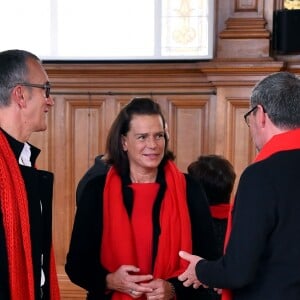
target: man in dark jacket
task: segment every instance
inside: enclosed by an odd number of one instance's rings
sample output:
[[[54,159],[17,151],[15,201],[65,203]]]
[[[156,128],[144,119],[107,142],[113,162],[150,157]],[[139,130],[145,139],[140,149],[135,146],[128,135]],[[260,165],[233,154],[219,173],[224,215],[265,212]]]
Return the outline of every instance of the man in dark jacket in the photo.
[[[39,59],[31,53],[21,50],[9,50],[0,53],[0,271],[0,300],[18,300],[22,299],[31,300],[44,299],[59,300],[59,294],[52,244],[52,204],[53,174],[46,171],[38,170],[35,166],[40,150],[33,146],[28,141],[32,133],[47,130],[46,114],[54,103],[50,93],[50,85],[48,77]]]
[[[180,256],[191,263],[186,271],[179,276],[185,286],[192,285],[197,288],[201,283],[213,287],[232,290],[224,292],[223,299],[246,300],[281,300],[285,299],[294,300],[300,300],[300,244],[298,240],[300,229],[300,191],[299,176],[300,154],[300,80],[294,75],[287,72],[279,72],[268,76],[256,85],[250,98],[251,108],[244,116],[246,123],[249,127],[254,142],[259,152],[254,163],[247,168],[241,176],[232,213],[232,228],[224,256],[216,261],[208,261],[181,251]]]

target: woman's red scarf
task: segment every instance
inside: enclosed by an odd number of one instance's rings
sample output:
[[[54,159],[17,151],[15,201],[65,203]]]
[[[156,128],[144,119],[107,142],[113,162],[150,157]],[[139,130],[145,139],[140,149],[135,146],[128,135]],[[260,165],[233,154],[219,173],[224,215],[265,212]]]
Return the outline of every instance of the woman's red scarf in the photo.
[[[295,129],[297,130],[293,130],[273,136],[270,141],[267,142],[261,150],[256,157],[255,162],[257,162],[266,159],[272,155],[278,152],[292,150],[296,149],[300,149],[300,129]],[[230,235],[232,224],[232,209],[230,212],[230,216],[228,219],[227,231],[226,233],[224,250],[226,248]],[[222,294],[222,300],[232,300],[232,295],[231,290],[223,289]],[[233,208],[233,203],[232,206]]]
[[[222,204],[211,205],[209,206],[211,214],[212,217],[216,219],[228,219],[229,212],[231,205],[227,203],[220,203]]]
[[[166,279],[176,277],[186,269],[188,264],[178,256],[179,250],[183,249],[188,252],[192,251],[191,227],[186,198],[186,182],[183,174],[177,168],[173,162],[168,161],[165,167],[165,174],[167,187],[160,211],[160,220],[161,232],[159,238],[157,256],[155,260],[153,274],[154,278],[159,278]],[[103,217],[103,233],[101,251],[101,264],[110,272],[114,272],[122,265],[137,265],[136,253],[133,234],[130,220],[123,202],[121,180],[113,166],[109,171],[107,176],[104,190]],[[125,293],[114,292],[112,300],[122,300],[133,299]]]
[[[11,300],[18,300],[22,299],[31,300],[35,300],[34,291],[34,279],[32,257],[30,231],[30,227],[27,195],[24,182],[16,159],[3,133],[0,130],[0,191],[1,211],[3,218],[3,223],[7,250],[10,297]],[[56,300],[60,299],[53,252],[51,250],[50,267],[50,282],[51,300]]]

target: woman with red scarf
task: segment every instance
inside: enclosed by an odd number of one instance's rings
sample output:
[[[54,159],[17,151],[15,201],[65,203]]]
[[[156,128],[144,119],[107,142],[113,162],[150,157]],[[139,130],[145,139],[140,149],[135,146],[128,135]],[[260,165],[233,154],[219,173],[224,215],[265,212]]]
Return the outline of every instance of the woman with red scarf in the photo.
[[[108,136],[105,157],[110,168],[107,174],[96,176],[86,183],[78,203],[66,266],[66,271],[71,281],[87,290],[87,299],[111,299],[115,300],[138,299],[206,299],[205,289],[199,290],[183,287],[176,277],[188,266],[178,255],[179,250],[193,251],[210,260],[217,257],[211,217],[205,195],[200,187],[188,176],[180,172],[172,161],[173,156],[167,147],[168,141],[165,120],[158,104],[149,98],[135,98],[121,110],[111,128]]]
[[[254,163],[247,168],[241,176],[236,195],[233,208],[228,242],[223,257],[215,261],[208,261],[196,255],[191,255],[185,252],[180,252],[180,256],[191,263],[185,272],[179,276],[186,287],[193,284],[196,288],[200,283],[217,288],[224,288],[222,300],[281,300],[285,299],[294,300],[300,300],[300,245],[299,241],[300,225],[300,191],[299,176],[300,154],[300,81],[298,77],[288,72],[280,72],[269,75],[257,84],[252,93],[250,101],[252,108],[244,116],[246,123],[249,127],[254,142],[259,152]]]

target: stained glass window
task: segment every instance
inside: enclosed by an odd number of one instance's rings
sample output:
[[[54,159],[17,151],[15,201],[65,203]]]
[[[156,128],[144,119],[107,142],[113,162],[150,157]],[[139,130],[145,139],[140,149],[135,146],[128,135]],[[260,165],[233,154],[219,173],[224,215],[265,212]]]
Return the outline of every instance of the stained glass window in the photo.
[[[162,56],[176,56],[211,57],[213,30],[211,22],[211,18],[213,18],[212,7],[208,5],[209,1],[189,0],[164,0],[162,3],[162,40],[161,51]]]

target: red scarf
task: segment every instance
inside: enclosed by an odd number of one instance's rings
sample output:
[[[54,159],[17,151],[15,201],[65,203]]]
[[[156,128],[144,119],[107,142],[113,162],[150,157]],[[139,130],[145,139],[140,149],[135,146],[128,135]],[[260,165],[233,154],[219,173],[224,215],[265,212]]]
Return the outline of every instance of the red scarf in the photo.
[[[216,219],[228,219],[229,211],[231,206],[229,205],[231,204],[223,203],[222,204],[212,205],[209,206],[211,214],[212,217]]]
[[[297,130],[292,130],[273,136],[264,146],[258,154],[255,160],[257,162],[266,159],[277,152],[286,151],[297,149],[300,149],[300,129],[295,129]],[[225,239],[225,243],[224,250],[228,242],[232,226],[232,210],[228,219],[227,231]],[[222,300],[232,300],[232,295],[231,290],[223,289],[222,296]]]
[[[1,210],[3,218],[3,223],[7,249],[9,282],[10,294],[11,300],[18,300],[22,299],[31,300],[35,300],[34,291],[34,280],[30,231],[30,224],[29,220],[27,195],[24,182],[16,159],[3,133],[0,130],[0,192]],[[53,252],[51,254],[51,263],[50,267],[51,273],[50,280],[51,300],[56,300],[60,299]]]
[[[153,274],[154,278],[159,278],[166,279],[176,277],[183,272],[187,267],[187,263],[178,256],[179,249],[184,249],[187,251],[192,251],[191,230],[190,220],[186,198],[186,184],[184,176],[177,168],[174,163],[169,161],[165,167],[165,172],[167,187],[160,211],[160,218],[161,232],[158,243],[158,251],[155,261]],[[114,272],[122,265],[136,265],[137,261],[134,241],[131,224],[126,209],[123,204],[121,180],[113,166],[109,171],[107,177],[104,190],[103,217],[103,232],[101,252],[101,262],[106,269],[110,272]],[[112,300],[132,300],[132,298],[125,293],[114,292]]]

